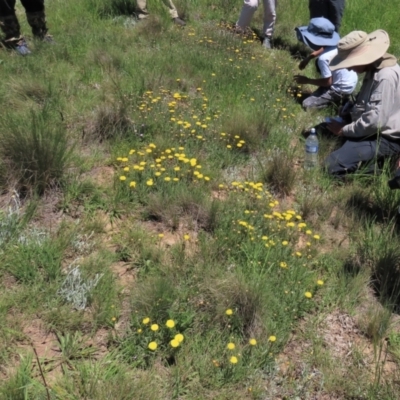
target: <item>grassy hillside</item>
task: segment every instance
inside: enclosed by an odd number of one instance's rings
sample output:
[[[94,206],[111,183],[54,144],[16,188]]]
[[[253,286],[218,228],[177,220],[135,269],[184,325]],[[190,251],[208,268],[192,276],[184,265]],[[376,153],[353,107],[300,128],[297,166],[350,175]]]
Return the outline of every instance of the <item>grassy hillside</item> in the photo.
[[[307,0],[283,0],[279,1],[274,51],[264,51],[256,34],[245,38],[231,33],[242,3],[225,0],[175,0],[181,15],[189,23],[183,29],[173,25],[161,3],[149,1],[150,19],[138,23],[128,15],[134,10],[129,0],[48,0],[47,20],[56,45],[33,42],[20,5],[17,12],[33,54],[26,58],[1,50],[0,111],[0,317],[0,399],[8,399],[322,399],[397,399],[399,391],[400,330],[398,324],[400,251],[398,221],[399,194],[386,187],[393,166],[388,162],[379,176],[356,175],[339,183],[320,170],[303,170],[304,140],[301,133],[336,111],[304,112],[299,103],[308,87],[297,87],[292,78],[306,49],[296,42],[293,27],[308,24]],[[397,11],[400,2],[348,0],[341,31],[387,29],[391,38],[391,53],[400,55]],[[331,139],[321,138],[320,163],[339,144]],[[261,9],[252,21],[255,32],[262,26]],[[311,64],[305,73],[315,74]]]

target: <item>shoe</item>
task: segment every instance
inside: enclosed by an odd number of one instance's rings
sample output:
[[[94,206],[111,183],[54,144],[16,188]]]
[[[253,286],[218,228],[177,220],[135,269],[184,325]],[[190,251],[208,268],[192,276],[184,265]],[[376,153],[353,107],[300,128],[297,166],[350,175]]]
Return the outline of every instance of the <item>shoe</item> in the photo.
[[[178,16],[177,18],[173,18],[174,25],[175,24],[179,26],[185,26],[186,24],[186,22],[181,19]]]
[[[272,49],[272,41],[271,37],[265,37],[263,41],[263,42],[262,46],[266,49]]]
[[[49,44],[56,44],[56,43],[51,35],[47,34],[42,38],[40,40],[43,42]]]
[[[15,44],[14,50],[20,55],[25,56],[31,54],[31,52],[29,49],[25,40],[21,40],[16,46]]]

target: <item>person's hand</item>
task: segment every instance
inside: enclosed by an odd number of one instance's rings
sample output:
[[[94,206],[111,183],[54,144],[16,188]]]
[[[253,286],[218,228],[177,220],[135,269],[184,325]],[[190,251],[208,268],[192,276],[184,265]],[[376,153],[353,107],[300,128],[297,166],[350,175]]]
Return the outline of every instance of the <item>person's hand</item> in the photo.
[[[298,67],[300,70],[304,70],[307,66],[309,62],[309,60],[310,59],[306,58],[304,59],[299,63]]]
[[[296,82],[296,83],[301,84],[307,84],[309,78],[305,77],[307,76],[300,75],[296,75],[295,74],[294,79]]]
[[[344,106],[339,108],[338,115],[342,117],[345,117],[349,115],[351,110],[353,106],[353,103],[350,101],[348,101]]]
[[[343,132],[342,129],[346,124],[345,122],[341,123],[334,120],[331,121],[331,122],[327,124],[327,126],[328,130],[336,136],[343,136]]]

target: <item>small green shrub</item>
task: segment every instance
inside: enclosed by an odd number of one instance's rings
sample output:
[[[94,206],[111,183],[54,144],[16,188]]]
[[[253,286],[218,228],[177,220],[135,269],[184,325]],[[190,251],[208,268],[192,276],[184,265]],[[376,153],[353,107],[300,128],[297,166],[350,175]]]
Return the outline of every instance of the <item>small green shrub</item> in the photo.
[[[5,254],[5,258],[3,268],[12,275],[20,282],[33,284],[39,279],[47,282],[58,279],[61,275],[61,263],[63,255],[63,247],[59,242],[55,241],[48,237],[45,237],[39,241],[32,241],[28,239],[27,242],[17,244]]]

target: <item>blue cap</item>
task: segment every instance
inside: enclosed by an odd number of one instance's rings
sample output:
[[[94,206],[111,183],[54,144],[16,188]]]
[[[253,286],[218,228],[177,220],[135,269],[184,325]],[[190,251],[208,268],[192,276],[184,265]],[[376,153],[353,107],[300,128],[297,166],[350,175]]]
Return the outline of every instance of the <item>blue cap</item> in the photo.
[[[321,17],[311,19],[309,25],[295,28],[298,40],[310,47],[318,46],[321,47],[331,46],[335,46],[339,43],[340,38],[339,34],[335,31],[335,27],[328,19]]]

